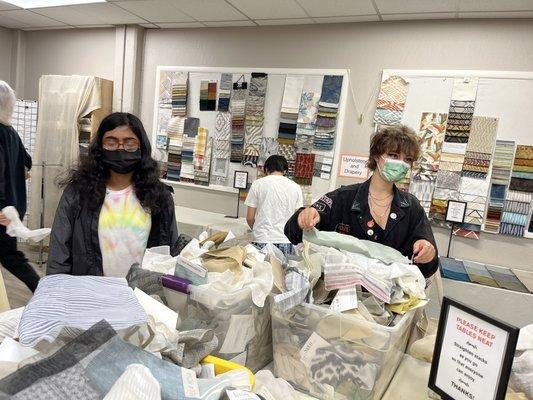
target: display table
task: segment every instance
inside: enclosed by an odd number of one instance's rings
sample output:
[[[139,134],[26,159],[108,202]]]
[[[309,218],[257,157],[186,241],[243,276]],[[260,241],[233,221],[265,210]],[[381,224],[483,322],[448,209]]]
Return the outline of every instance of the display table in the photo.
[[[185,207],[177,206],[175,208],[176,219],[178,224],[178,232],[181,234],[186,234],[192,237],[197,237],[201,232],[206,231],[210,233],[223,230],[231,230],[237,237],[250,231],[245,218],[242,217],[237,219],[231,218],[227,218],[222,214]]]

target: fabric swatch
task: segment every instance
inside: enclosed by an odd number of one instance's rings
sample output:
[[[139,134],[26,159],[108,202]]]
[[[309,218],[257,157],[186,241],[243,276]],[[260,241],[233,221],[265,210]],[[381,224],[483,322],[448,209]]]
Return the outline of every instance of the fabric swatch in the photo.
[[[229,111],[229,107],[231,95],[232,81],[232,73],[223,73],[221,75],[218,102],[217,110],[223,112]]]
[[[445,142],[458,143],[467,143],[469,138],[473,115],[475,107],[475,102],[477,94],[478,78],[471,78],[469,79],[454,79],[449,111],[445,138]]]
[[[172,109],[172,116],[177,116],[186,117],[187,113],[187,101],[188,79],[188,72],[172,72],[172,95],[171,99]]]
[[[524,168],[523,169],[523,164],[533,163],[533,146],[521,145],[517,145],[516,151],[511,178],[509,189],[513,190],[532,193],[533,191],[533,180],[530,175],[526,175],[520,174],[529,170]]]
[[[423,180],[436,180],[437,172],[439,168],[439,164],[447,121],[447,114],[433,113],[422,113],[420,129],[418,135],[420,146],[420,156],[412,170],[412,178]]]
[[[268,158],[272,155],[277,155],[279,150],[279,144],[276,138],[267,137],[263,137],[262,139],[259,159],[258,160],[258,166],[262,167]]]
[[[485,266],[485,264],[469,261],[464,260],[463,263],[464,267],[470,278],[471,282],[481,284],[486,286],[495,287],[499,287],[499,286]]]
[[[297,123],[298,117],[304,82],[304,75],[287,75],[285,79],[285,83],[281,109],[280,112],[280,121],[278,131],[279,154],[284,156],[289,161],[295,161],[295,150],[294,146],[296,138]],[[290,154],[292,158],[288,158],[283,154]]]
[[[301,185],[310,185],[312,184],[314,164],[315,154],[296,154],[295,168],[294,177],[295,182]]]
[[[323,80],[320,99],[318,105],[315,136],[313,145],[316,150],[332,150],[336,134],[336,130],[338,110],[343,80],[343,76],[329,75],[325,75]]]
[[[230,162],[242,162],[244,151],[244,128],[245,116],[246,96],[248,85],[246,82],[237,83],[239,82],[233,84],[233,89],[230,102],[230,109],[232,118],[231,135],[231,151]]]
[[[374,118],[374,123],[381,125],[395,125],[401,123],[401,122],[409,88],[409,84],[406,80],[399,76],[392,76],[382,81],[376,109],[376,112]]]
[[[267,89],[268,75],[264,73],[252,73],[250,83],[246,109],[245,124],[245,137],[243,165],[249,165],[253,167],[257,167],[258,160],[262,141],[262,137],[264,118],[264,108]]]

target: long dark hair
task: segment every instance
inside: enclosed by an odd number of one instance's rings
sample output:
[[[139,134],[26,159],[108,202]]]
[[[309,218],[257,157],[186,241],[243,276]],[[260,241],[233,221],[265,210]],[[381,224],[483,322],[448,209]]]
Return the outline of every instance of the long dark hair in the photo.
[[[71,185],[79,192],[82,205],[94,210],[100,207],[103,203],[106,191],[106,183],[109,176],[109,169],[103,162],[102,140],[105,133],[121,126],[128,126],[140,141],[141,153],[141,160],[133,175],[133,184],[135,193],[143,208],[155,215],[161,211],[161,206],[165,203],[167,194],[165,185],[159,179],[160,175],[157,162],[152,158],[150,141],[139,118],[129,113],[115,112],[104,118],[99,127],[96,136],[91,143],[87,156],[81,157],[77,167],[70,170],[66,178],[59,182],[61,186]]]

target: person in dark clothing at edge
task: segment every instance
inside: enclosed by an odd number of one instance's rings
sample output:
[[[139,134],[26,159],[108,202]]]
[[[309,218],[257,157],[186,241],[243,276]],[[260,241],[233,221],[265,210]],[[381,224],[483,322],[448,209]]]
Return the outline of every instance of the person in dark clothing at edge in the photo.
[[[133,114],[116,112],[103,119],[90,146],[88,156],[81,158],[79,166],[71,171],[68,177],[61,182],[65,189],[58,206],[52,229],[47,270],[47,274],[97,275],[125,277],[132,264],[141,263],[145,250],[151,247],[168,245],[173,256],[178,254],[178,236],[174,205],[171,190],[159,180],[159,168],[151,153],[151,145],[141,121]]]
[[[5,268],[23,282],[34,293],[39,281],[39,276],[29,264],[24,254],[17,249],[17,239],[6,234],[6,227],[11,223],[1,211],[6,206],[14,206],[22,220],[26,212],[26,170],[30,170],[32,166],[32,159],[24,147],[19,135],[11,125],[11,120],[16,100],[15,94],[11,87],[4,81],[0,81],[0,263]]]
[[[438,261],[436,245],[430,224],[420,203],[414,196],[398,189],[395,184],[403,179],[420,153],[420,148],[414,131],[406,126],[398,125],[382,129],[371,138],[369,159],[367,165],[373,173],[370,179],[362,183],[342,187],[325,195],[310,207],[299,209],[285,225],[285,234],[294,245],[302,242],[302,230],[309,230],[315,227],[320,230],[337,232],[351,235],[359,239],[371,240],[396,249],[415,263],[426,278],[434,274],[438,267]]]

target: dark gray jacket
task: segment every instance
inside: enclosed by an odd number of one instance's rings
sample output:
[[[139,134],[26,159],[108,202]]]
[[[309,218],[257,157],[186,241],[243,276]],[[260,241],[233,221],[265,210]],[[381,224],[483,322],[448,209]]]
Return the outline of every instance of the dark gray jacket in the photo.
[[[52,229],[47,269],[47,274],[95,275],[99,276],[103,275],[102,258],[98,234],[98,228],[100,209],[91,210],[81,205],[79,192],[69,185],[65,190],[59,203]],[[165,205],[161,207],[162,211],[152,216],[151,229],[148,240],[147,248],[166,245],[170,246],[172,256],[179,254],[177,225],[174,204],[171,193],[169,189]]]
[[[0,123],[0,210],[7,206],[14,206],[22,219],[26,211],[26,197],[25,168],[31,169],[32,165],[32,161],[30,156],[27,152],[19,136],[13,127]]]

